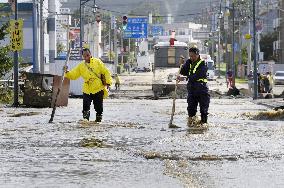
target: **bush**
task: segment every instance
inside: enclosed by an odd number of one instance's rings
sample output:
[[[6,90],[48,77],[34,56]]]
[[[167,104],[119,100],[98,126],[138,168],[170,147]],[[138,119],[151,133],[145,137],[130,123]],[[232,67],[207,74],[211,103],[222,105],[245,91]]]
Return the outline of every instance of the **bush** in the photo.
[[[12,103],[13,97],[13,89],[1,88],[0,89],[0,103],[6,103],[4,104],[11,103]]]

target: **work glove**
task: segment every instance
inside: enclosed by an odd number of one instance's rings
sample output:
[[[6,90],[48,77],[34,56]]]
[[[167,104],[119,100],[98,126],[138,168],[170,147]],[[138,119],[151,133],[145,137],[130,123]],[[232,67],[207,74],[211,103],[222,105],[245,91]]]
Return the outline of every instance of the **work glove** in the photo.
[[[178,83],[182,80],[180,75],[177,75],[176,80],[177,84]]]
[[[63,70],[66,74],[68,71],[68,66],[66,65],[63,66]]]
[[[105,86],[107,89],[108,91],[110,89],[110,85],[108,84],[105,85]]]

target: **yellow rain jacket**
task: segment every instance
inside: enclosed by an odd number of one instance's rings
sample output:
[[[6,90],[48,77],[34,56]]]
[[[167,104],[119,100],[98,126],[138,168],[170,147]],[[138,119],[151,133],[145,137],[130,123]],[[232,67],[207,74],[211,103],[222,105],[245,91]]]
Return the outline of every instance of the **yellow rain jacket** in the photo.
[[[83,61],[70,71],[66,73],[65,72],[65,77],[74,80],[79,79],[77,78],[82,77],[84,80],[82,91],[83,93],[90,94],[94,94],[102,90],[104,91],[104,98],[108,97],[108,91],[104,85],[103,84],[101,79],[101,75],[105,75],[106,84],[112,85],[112,80],[110,72],[106,67],[102,61],[100,59],[91,57],[90,62],[91,63],[85,63],[85,61]]]

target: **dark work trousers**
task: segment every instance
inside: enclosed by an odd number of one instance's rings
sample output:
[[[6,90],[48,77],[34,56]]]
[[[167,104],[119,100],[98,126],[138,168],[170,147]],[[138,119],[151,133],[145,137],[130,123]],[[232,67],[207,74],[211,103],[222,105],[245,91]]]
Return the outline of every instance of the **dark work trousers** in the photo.
[[[102,116],[103,112],[103,99],[104,91],[102,90],[97,93],[93,94],[87,94],[83,93],[83,111],[89,111],[90,109],[91,102],[93,101],[94,108],[96,112],[97,117],[98,116]]]
[[[202,93],[198,94],[188,93],[187,101],[188,105],[187,109],[188,111],[188,116],[191,117],[195,116],[197,112],[197,107],[199,102],[201,117],[207,117],[208,113],[208,111],[210,100],[210,95],[207,93]]]

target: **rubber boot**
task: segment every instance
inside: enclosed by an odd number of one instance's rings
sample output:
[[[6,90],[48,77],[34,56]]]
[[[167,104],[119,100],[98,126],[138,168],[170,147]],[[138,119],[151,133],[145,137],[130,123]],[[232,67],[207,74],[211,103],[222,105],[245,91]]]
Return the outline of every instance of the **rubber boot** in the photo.
[[[192,117],[188,117],[187,122],[187,126],[190,127],[194,127],[196,122],[196,117],[194,116]]]
[[[202,115],[201,118],[201,124],[207,124],[207,115]]]
[[[96,119],[95,122],[101,122],[102,120],[102,115],[96,115]]]
[[[83,119],[85,119],[89,121],[90,113],[90,111],[82,111],[83,115]]]
[[[200,123],[201,127],[203,127],[205,129],[209,128],[208,127],[207,119],[207,115],[201,115],[201,122]]]

